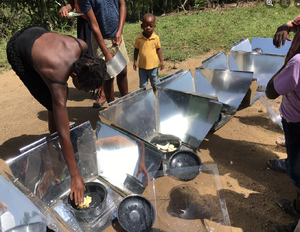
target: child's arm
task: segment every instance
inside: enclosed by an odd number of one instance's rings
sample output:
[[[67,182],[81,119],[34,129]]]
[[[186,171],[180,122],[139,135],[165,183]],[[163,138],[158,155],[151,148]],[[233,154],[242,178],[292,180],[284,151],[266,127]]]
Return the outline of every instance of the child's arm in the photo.
[[[139,49],[135,48],[134,51],[134,57],[133,68],[136,72],[137,70],[137,60],[139,52]]]
[[[160,70],[163,70],[164,66],[163,65],[162,52],[160,48],[157,48],[156,50],[158,57],[160,61]]]

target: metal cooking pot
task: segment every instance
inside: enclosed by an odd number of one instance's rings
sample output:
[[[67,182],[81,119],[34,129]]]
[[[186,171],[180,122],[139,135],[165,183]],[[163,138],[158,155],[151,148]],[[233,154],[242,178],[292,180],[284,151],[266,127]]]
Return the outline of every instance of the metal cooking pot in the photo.
[[[144,192],[145,188],[144,184],[134,177],[128,174],[126,174],[127,176],[123,184],[125,188],[127,188],[129,190],[133,193],[138,194],[142,194]]]
[[[176,149],[175,151],[169,152],[161,150],[162,151],[164,152],[163,159],[163,160],[168,161],[170,157],[171,157],[173,153],[179,150],[182,144],[182,143],[181,139],[173,135],[165,134],[161,134],[157,136],[156,136],[150,140],[150,143],[154,145],[158,144],[163,145],[165,145],[169,143],[174,145]]]
[[[103,185],[99,183],[94,182],[90,182],[85,184],[86,189],[84,193],[84,197],[89,196],[93,199],[92,200],[89,207],[88,208],[78,209],[78,205],[75,205],[75,201],[70,199],[70,194],[68,198],[68,203],[71,207],[72,211],[74,212],[77,219],[82,220],[90,220],[100,215],[104,210],[106,206],[107,192],[106,187]]]
[[[119,49],[119,46],[114,46],[110,48],[109,49],[113,56],[114,54],[113,58],[106,63],[107,68],[107,72],[110,77],[114,77],[118,75],[125,67],[127,64],[126,60],[124,58]],[[97,57],[99,57],[103,58],[103,54],[102,53]]]
[[[32,223],[25,225],[20,225],[9,229],[4,232],[45,232],[47,228],[46,229],[46,224],[42,222],[35,222],[37,223]]]
[[[200,175],[200,170],[199,166],[201,166],[202,162],[198,155],[196,153],[189,151],[178,151],[171,156],[168,163],[169,173],[182,180],[186,181],[194,179],[199,173]],[[179,169],[182,168],[184,169]]]

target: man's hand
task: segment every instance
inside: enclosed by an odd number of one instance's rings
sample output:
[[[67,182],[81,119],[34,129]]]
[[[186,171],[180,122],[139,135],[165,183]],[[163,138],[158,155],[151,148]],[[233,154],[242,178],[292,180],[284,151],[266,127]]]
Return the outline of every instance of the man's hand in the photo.
[[[273,39],[273,43],[276,48],[280,48],[282,43],[282,46],[284,46],[286,40],[291,41],[290,37],[289,39],[289,28],[287,24],[285,24],[281,26],[277,29],[277,31],[274,36]]]
[[[59,11],[58,13],[60,18],[62,18],[67,19],[69,15],[68,11],[69,12],[68,8],[69,9],[67,6],[63,6]]]
[[[71,187],[70,198],[72,201],[74,197],[75,203],[76,205],[85,203],[84,202],[84,196],[85,186],[82,178],[79,174],[78,176],[72,177],[71,183]]]
[[[117,30],[116,36],[115,34],[116,40],[113,40],[113,44],[116,46],[120,45],[122,41],[122,32],[118,31]]]

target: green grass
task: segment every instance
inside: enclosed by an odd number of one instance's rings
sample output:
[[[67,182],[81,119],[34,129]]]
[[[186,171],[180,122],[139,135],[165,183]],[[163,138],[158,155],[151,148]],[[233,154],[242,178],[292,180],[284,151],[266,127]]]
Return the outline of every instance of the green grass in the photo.
[[[228,51],[233,43],[242,38],[263,37],[267,37],[272,38],[277,28],[281,25],[292,19],[300,13],[294,5],[286,9],[281,8],[278,3],[272,10],[268,8],[263,4],[260,5],[246,8],[237,8],[215,12],[196,12],[190,15],[180,14],[176,14],[170,17],[161,17],[156,20],[156,27],[155,32],[159,35],[161,42],[163,56],[164,60],[171,60],[180,61],[212,51]],[[141,31],[139,22],[134,24],[126,24],[124,31],[124,36],[126,44],[131,60],[133,57],[133,44],[135,38]]]
[[[299,14],[298,9],[292,5],[288,8],[284,9],[278,4],[273,8],[267,8],[263,3],[256,6],[228,9],[223,9],[219,11],[203,12],[199,11],[188,14],[175,14],[171,16],[157,18],[155,32],[159,35],[162,47],[163,60],[182,61],[191,57],[196,57],[211,51],[216,52],[227,52],[232,44],[242,38],[263,37],[272,38],[278,26],[283,24],[292,19]],[[127,49],[131,59],[133,59],[134,42],[137,35],[141,32],[140,23],[125,23],[123,34]],[[6,45],[6,41],[2,40],[0,43],[0,68],[6,68],[10,66],[7,63],[5,49]],[[76,35],[76,31],[67,34]],[[64,31],[59,31],[59,33],[64,33]]]

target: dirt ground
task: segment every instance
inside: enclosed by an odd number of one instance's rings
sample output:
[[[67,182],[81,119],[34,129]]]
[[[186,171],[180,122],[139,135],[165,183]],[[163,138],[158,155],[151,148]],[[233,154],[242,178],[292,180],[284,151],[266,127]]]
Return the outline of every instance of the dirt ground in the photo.
[[[217,163],[231,223],[238,231],[250,231],[254,232],[265,231],[271,231],[272,226],[278,224],[287,224],[295,220],[282,211],[275,203],[276,199],[283,198],[293,200],[296,192],[289,178],[284,174],[269,169],[266,164],[267,160],[278,157],[282,158],[286,157],[285,148],[276,145],[275,141],[283,137],[283,131],[268,118],[267,111],[260,101],[256,101],[252,106],[239,110],[233,118],[222,128],[207,136],[200,146],[199,155],[204,163]],[[0,166],[8,159],[19,155],[19,148],[29,144],[47,135],[47,111],[33,98],[13,71],[0,73],[0,86],[1,92],[0,105],[2,109],[0,116]],[[74,122],[78,125],[89,120],[95,130],[99,109],[92,108],[93,101],[87,93],[77,91],[69,81],[69,94],[68,109],[70,122]],[[160,73],[169,74],[181,69],[185,70],[190,69],[193,75],[196,67],[201,66],[201,61],[213,54],[207,54],[195,59],[190,59],[177,64],[165,62],[165,69]],[[129,88],[131,92],[138,89],[138,73],[133,71],[131,63],[128,67]],[[115,92],[118,98],[119,93],[116,87]],[[102,109],[107,108],[106,103]]]

